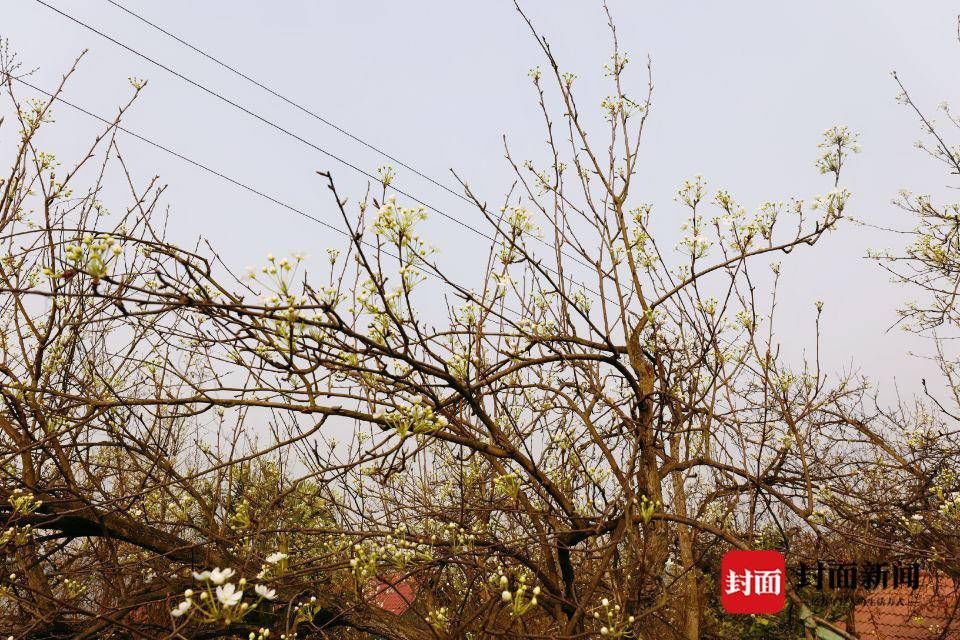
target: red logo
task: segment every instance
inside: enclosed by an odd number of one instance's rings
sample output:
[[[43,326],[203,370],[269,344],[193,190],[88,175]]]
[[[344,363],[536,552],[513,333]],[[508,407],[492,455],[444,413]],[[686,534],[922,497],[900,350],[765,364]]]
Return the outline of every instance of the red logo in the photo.
[[[724,555],[721,562],[721,604],[726,612],[740,614],[774,614],[779,612],[785,607],[786,569],[784,556],[778,551],[751,551],[731,550]]]

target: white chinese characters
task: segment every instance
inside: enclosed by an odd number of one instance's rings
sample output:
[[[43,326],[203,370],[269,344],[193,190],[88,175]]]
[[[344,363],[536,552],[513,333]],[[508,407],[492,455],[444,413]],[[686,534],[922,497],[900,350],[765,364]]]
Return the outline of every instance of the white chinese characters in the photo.
[[[745,569],[740,573],[730,569],[724,581],[724,590],[726,595],[740,593],[744,596],[759,595],[780,595],[782,591],[782,573],[780,569],[770,570],[755,570]]]

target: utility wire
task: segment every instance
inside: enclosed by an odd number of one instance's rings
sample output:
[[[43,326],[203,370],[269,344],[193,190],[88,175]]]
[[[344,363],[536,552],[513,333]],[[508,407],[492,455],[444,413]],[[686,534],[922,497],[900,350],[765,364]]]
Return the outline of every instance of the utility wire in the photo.
[[[248,192],[299,215],[353,241],[353,236],[348,232],[318,218],[294,206],[264,192],[246,183],[174,150],[135,131],[129,129],[112,120],[106,118],[39,87],[21,78],[5,73],[3,76],[69,107],[89,117],[183,161]],[[440,273],[434,266],[424,260],[420,261],[427,267],[422,273],[444,283],[450,283],[464,299],[471,300],[475,297],[467,288],[454,282]],[[380,251],[389,257],[401,261],[400,257],[365,240],[359,241],[369,248]],[[504,304],[503,309],[519,318],[521,314]]]
[[[47,8],[118,46],[180,79],[194,87],[258,120],[264,124],[302,143],[370,179],[379,182],[379,178],[358,166],[297,134],[274,121],[250,109],[235,101],[143,53],[42,0],[34,0],[39,4]],[[414,196],[394,187],[390,187],[400,194],[434,211],[465,228],[491,241],[495,240],[481,230],[422,201]]]
[[[266,193],[246,183],[174,150],[158,142],[95,113],[35,85],[21,78],[6,74],[8,78],[104,124],[115,128],[119,131],[185,162],[259,197],[299,215],[351,240],[351,234],[307,212]],[[387,255],[397,260],[401,258],[387,251],[383,251]],[[376,246],[364,241],[368,247],[376,249]]]
[[[308,140],[270,119],[258,113],[143,53],[73,16],[49,4],[43,0],[34,1],[67,19],[182,80],[190,85],[260,121],[265,124],[374,181],[379,182],[379,178],[358,166]],[[474,226],[452,215],[393,185],[389,185],[392,190],[464,228],[495,244],[495,238]],[[608,302],[615,303],[588,286],[571,278],[571,282],[575,282],[586,291]],[[566,253],[561,250],[561,254],[583,266],[590,268],[594,266]],[[541,264],[541,268],[561,278],[565,277],[558,271],[550,266]],[[540,242],[549,247],[548,243],[534,236]]]
[[[105,0],[110,4],[150,27],[158,31],[219,66],[261,89],[292,107],[330,127],[354,141],[384,157],[439,188],[471,205],[475,203],[460,192],[453,189],[422,172],[379,147],[361,138],[307,107],[280,93],[276,90],[243,72],[219,58],[185,40],[161,26],[149,20],[115,0]]]

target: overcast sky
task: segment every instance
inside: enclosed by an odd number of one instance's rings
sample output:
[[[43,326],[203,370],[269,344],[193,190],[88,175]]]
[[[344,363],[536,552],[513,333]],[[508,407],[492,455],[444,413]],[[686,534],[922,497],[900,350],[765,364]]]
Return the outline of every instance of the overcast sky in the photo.
[[[944,194],[945,175],[912,147],[920,131],[911,115],[894,101],[897,90],[889,72],[896,69],[918,101],[932,109],[942,100],[957,97],[956,4],[943,1],[659,2],[611,0],[622,45],[635,62],[628,78],[639,93],[645,83],[641,61],[648,53],[653,60],[655,95],[636,198],[654,203],[656,216],[681,217],[672,195],[683,179],[702,173],[713,187],[726,187],[751,210],[762,201],[814,196],[830,188],[813,166],[821,130],[839,122],[861,132],[863,152],[850,163],[846,179],[855,215],[879,225],[904,226],[910,222],[889,203],[899,188]],[[544,136],[526,71],[544,60],[511,2],[367,1],[209,2],[121,0],[129,8],[220,57],[354,133],[448,184],[452,167],[486,198],[496,202],[510,183],[500,136],[506,133],[517,158],[538,157]],[[127,121],[127,126],[335,224],[335,211],[314,171],[332,169],[343,194],[360,196],[366,181],[347,168],[218,101],[31,0],[5,0],[0,29],[27,66],[39,68],[32,82],[50,87],[82,49],[90,50],[65,96],[99,113],[111,113],[129,92],[129,75],[149,79],[147,91]],[[796,352],[811,344],[814,300],[825,300],[824,347],[831,369],[859,368],[890,386],[894,377],[911,392],[928,365],[908,352],[928,353],[929,344],[898,331],[886,332],[908,292],[890,285],[879,268],[862,258],[867,248],[897,247],[898,237],[848,225],[816,247],[785,259],[779,339]],[[179,243],[209,237],[230,265],[239,268],[260,262],[267,251],[278,255],[301,251],[317,256],[342,242],[327,230],[132,140],[124,147],[135,174],[144,180],[157,173],[167,184],[173,236]],[[45,0],[371,172],[385,161],[331,129],[228,74],[102,0]],[[610,52],[605,20],[598,3],[579,0],[526,1],[522,5],[552,43],[562,67],[578,74],[581,105],[596,105],[607,92],[600,71]],[[435,215],[427,234],[460,279],[479,283],[483,242]],[[67,160],[96,129],[91,121],[61,108],[46,147]],[[477,222],[477,214],[458,200],[400,170],[397,183],[452,215]]]

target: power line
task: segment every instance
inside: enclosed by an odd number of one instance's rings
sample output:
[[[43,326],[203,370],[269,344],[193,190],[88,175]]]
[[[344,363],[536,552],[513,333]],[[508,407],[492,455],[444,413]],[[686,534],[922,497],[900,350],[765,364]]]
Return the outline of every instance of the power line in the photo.
[[[6,77],[104,124],[183,161],[248,192],[299,215],[353,241],[353,236],[346,231],[328,223],[294,206],[264,192],[244,182],[172,149],[154,140],[121,125],[114,120],[110,120],[49,91],[43,89],[19,77],[3,74]],[[475,299],[475,295],[465,287],[442,275],[436,267],[422,259],[422,263],[429,268],[422,273],[428,276],[454,287],[464,299],[471,300]],[[380,251],[389,257],[402,262],[400,257],[365,240],[359,242],[369,248]],[[519,318],[521,314],[504,304],[502,308]]]
[[[254,111],[166,65],[103,32],[42,0],[34,1],[148,62],[186,82],[192,86],[239,110],[278,131],[319,152],[370,179],[379,182],[379,178],[347,160],[308,140],[270,119]],[[395,187],[391,187],[400,194],[434,211],[465,228],[491,241],[495,240],[481,230],[426,203],[414,196]]]
[[[266,193],[246,183],[174,150],[158,142],[88,110],[63,98],[39,87],[21,78],[7,74],[8,78],[102,123],[115,128],[119,131],[168,154],[257,196],[297,214],[351,240],[351,234],[314,216],[307,212]],[[387,251],[382,252],[399,261],[399,257]],[[379,248],[365,241],[366,246],[375,249]]]
[[[276,90],[236,68],[228,63],[191,43],[114,0],[105,0],[110,4],[143,23],[158,31],[219,66],[261,89],[292,107],[330,127],[354,141],[386,158],[439,188],[469,204],[475,204],[465,196],[403,161],[381,148],[361,138],[307,107],[280,93]]]
[[[246,114],[355,171],[371,180],[379,182],[379,178],[347,160],[308,140],[270,119],[252,110],[214,90],[143,53],[73,16],[49,4],[43,0],[34,0],[39,4],[67,19],[182,80],[194,87]],[[493,243],[497,242],[495,238],[474,226],[452,215],[393,185],[389,185],[392,190],[460,226]],[[608,302],[615,303],[595,290],[580,282],[572,280],[586,291]],[[592,268],[593,266],[565,253],[561,249],[561,254],[585,267]],[[549,266],[541,264],[541,268],[561,278],[563,274]],[[544,245],[550,247],[549,243],[537,238]]]

